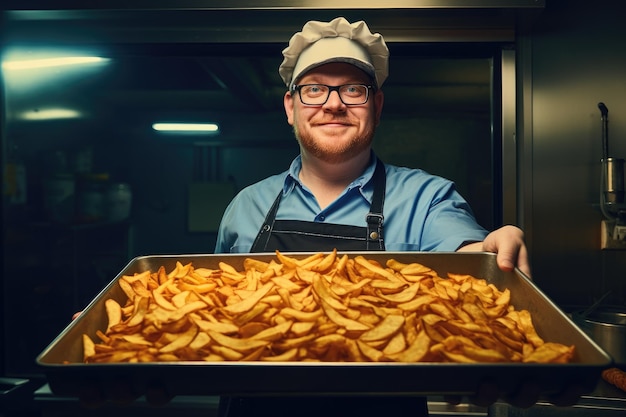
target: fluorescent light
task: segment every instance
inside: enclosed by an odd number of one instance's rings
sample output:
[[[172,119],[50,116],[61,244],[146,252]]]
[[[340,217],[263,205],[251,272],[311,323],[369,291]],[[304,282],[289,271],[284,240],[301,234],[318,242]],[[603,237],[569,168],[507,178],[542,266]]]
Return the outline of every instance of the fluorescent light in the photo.
[[[3,69],[7,70],[30,69],[52,67],[72,65],[78,65],[104,62],[108,61],[108,58],[89,56],[79,56],[77,57],[65,57],[23,60],[5,61],[2,64]]]
[[[72,109],[56,108],[49,108],[51,109],[32,110],[23,112],[19,115],[19,119],[32,121],[41,120],[64,119],[80,118],[83,115],[77,111]]]
[[[180,132],[217,133],[219,130],[219,126],[214,123],[155,123],[151,126],[154,130],[164,132]]]

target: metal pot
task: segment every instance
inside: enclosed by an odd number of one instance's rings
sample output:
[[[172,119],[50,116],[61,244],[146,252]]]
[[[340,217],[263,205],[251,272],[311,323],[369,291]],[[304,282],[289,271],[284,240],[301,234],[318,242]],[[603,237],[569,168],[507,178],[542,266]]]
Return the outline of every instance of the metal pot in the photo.
[[[618,365],[626,365],[626,309],[622,307],[599,307],[587,315],[579,313],[574,313],[573,318],[580,328],[584,331],[600,346],[613,357],[614,362]]]

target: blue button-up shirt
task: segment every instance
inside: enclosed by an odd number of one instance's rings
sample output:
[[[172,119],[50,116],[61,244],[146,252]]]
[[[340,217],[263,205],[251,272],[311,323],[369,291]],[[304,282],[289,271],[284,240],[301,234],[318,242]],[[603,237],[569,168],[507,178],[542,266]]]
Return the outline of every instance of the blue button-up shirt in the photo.
[[[413,169],[385,164],[386,176],[386,191],[383,211],[384,221],[384,243],[387,251],[454,251],[466,242],[482,241],[488,233],[476,221],[468,204],[455,189],[453,182],[417,169]],[[354,180],[337,199],[324,209],[320,208],[313,194],[299,181],[301,159],[299,155],[292,163],[288,171],[267,178],[245,188],[234,198],[225,211],[219,230],[215,253],[248,253],[270,208],[279,192],[283,193],[276,216],[276,220],[294,220],[332,223],[366,227],[366,216],[369,212],[373,191],[372,177],[376,166],[376,158],[372,157],[370,164],[360,177]]]

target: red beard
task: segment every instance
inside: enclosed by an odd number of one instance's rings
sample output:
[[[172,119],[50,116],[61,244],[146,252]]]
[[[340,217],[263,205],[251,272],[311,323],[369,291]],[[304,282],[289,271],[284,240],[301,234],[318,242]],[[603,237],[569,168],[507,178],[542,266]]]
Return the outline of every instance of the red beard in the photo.
[[[369,125],[362,135],[356,135],[346,140],[344,139],[334,142],[328,138],[332,138],[332,134],[325,134],[325,140],[320,140],[315,138],[315,133],[310,131],[302,132],[298,127],[297,123],[293,124],[294,133],[302,149],[311,155],[327,163],[340,163],[351,159],[370,147],[374,136],[374,125]],[[334,118],[333,121],[341,122],[341,119]],[[320,129],[317,125],[313,130]]]

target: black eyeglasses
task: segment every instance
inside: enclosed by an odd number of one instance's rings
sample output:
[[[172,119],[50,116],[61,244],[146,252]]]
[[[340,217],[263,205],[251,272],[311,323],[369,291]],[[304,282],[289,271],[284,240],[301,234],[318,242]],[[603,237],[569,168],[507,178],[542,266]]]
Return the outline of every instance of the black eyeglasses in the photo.
[[[292,86],[292,92],[297,91],[301,101],[304,105],[319,106],[324,105],[327,101],[332,91],[336,90],[342,103],[348,106],[361,105],[367,103],[369,96],[369,92],[374,86],[359,84],[349,84],[337,86],[331,86],[323,84],[304,84]]]

